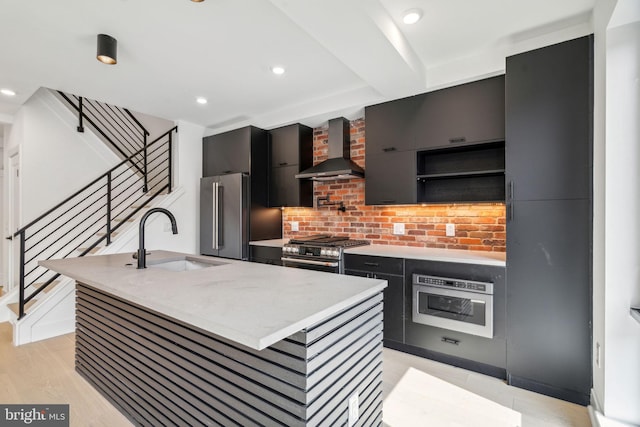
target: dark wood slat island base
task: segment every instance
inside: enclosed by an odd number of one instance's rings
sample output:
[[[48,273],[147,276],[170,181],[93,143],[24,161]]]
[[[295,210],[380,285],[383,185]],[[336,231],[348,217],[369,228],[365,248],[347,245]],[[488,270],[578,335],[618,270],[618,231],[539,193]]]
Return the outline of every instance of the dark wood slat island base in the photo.
[[[382,294],[378,293],[260,351],[234,342],[82,283],[77,282],[77,319],[76,370],[136,425],[145,426],[175,425],[268,426],[300,426],[349,425],[349,400],[357,394],[358,418],[356,426],[378,426],[382,424]]]

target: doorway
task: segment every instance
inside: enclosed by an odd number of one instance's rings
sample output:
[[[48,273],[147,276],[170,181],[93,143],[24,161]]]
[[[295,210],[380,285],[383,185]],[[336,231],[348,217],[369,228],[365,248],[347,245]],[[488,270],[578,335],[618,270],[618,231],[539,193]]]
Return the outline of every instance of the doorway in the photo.
[[[20,158],[19,151],[17,148],[8,153],[7,172],[5,176],[7,180],[7,199],[9,206],[3,212],[7,215],[8,231],[8,236],[11,236],[19,229],[21,221],[20,164]],[[8,250],[9,255],[5,266],[7,269],[6,275],[7,279],[7,291],[13,289],[19,282],[19,274],[20,270],[18,264],[20,257],[20,245],[18,239],[13,239]]]

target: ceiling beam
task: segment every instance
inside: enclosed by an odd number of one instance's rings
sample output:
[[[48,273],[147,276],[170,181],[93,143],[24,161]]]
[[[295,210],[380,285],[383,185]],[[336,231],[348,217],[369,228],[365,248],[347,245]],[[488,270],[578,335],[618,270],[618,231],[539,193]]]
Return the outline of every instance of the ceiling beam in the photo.
[[[297,2],[285,0],[270,0],[278,8],[368,85],[380,94],[380,99],[392,99],[425,91],[426,85],[425,67],[385,8],[376,0],[314,0]]]

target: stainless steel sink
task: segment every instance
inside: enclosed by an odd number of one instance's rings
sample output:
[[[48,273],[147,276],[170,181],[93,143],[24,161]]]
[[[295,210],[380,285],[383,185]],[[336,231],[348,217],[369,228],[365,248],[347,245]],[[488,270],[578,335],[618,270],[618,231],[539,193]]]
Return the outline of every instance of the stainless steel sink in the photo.
[[[153,263],[147,260],[147,268],[157,268],[175,272],[190,271],[218,266],[227,264],[222,262],[211,260],[206,260],[197,259],[199,260],[185,258],[180,260],[175,260]]]

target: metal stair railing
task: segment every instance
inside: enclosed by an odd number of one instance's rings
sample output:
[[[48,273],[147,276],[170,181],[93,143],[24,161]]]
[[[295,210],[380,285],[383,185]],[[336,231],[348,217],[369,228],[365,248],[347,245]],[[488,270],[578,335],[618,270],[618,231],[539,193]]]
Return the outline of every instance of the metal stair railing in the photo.
[[[11,238],[18,238],[20,247],[19,274],[19,305],[18,320],[25,315],[25,305],[54,282],[58,274],[38,265],[38,260],[65,258],[75,254],[79,257],[90,253],[103,242],[109,245],[114,234],[119,230],[150,202],[164,192],[170,193],[172,189],[172,160],[173,132],[178,131],[176,126],[136,151],[121,162],[73,194],[14,233]],[[138,173],[138,169],[146,173],[142,176]]]
[[[84,122],[89,124],[115,151],[122,159],[126,159],[145,146],[150,133],[128,109],[115,106],[75,95],[67,94],[61,91],[57,91],[60,96],[78,115],[78,122],[77,131],[84,132]],[[131,164],[136,169],[140,175],[145,175],[146,162],[144,165]]]

